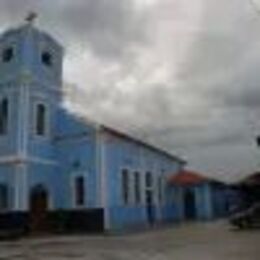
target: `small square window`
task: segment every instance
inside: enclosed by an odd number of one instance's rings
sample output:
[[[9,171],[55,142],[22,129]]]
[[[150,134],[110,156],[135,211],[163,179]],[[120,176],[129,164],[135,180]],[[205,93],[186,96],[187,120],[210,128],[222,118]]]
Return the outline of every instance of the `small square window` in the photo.
[[[2,53],[2,61],[6,63],[11,61],[13,57],[14,53],[13,48],[11,47],[7,47],[9,48],[4,49]]]

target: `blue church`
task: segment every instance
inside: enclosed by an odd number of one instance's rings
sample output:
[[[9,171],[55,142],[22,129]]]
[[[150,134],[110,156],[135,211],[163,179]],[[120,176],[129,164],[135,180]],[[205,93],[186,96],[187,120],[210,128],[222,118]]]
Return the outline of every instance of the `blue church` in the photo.
[[[34,26],[33,21],[29,20],[19,27],[10,29],[3,33],[0,38],[0,228],[17,227],[32,231],[64,228],[72,231],[79,230],[112,230],[142,226],[174,220],[177,214],[176,206],[172,201],[173,190],[168,184],[169,177],[181,171],[185,164],[184,160],[154,146],[109,127],[84,119],[62,107],[63,97],[62,80],[63,48],[54,38]]]

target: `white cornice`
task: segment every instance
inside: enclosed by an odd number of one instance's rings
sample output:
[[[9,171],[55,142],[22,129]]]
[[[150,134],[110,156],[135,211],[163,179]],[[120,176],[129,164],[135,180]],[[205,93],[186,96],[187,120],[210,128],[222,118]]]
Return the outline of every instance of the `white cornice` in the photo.
[[[58,162],[56,161],[43,158],[37,157],[25,157],[13,155],[9,155],[11,156],[4,156],[0,157],[0,165],[3,164],[12,164],[29,163],[35,163],[51,165],[58,166]]]

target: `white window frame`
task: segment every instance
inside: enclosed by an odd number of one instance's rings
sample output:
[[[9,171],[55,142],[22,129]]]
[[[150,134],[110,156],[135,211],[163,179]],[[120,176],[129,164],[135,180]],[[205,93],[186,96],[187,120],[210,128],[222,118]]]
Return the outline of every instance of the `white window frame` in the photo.
[[[119,185],[117,185],[119,206],[120,205],[125,207],[132,206],[139,206],[143,204],[144,202],[145,191],[144,180],[144,173],[141,169],[137,167],[137,168],[126,166],[121,166],[118,171],[119,175],[118,180]],[[128,203],[124,203],[124,199],[122,196],[122,172],[123,170],[127,170],[128,174],[128,199]],[[139,172],[139,185],[140,195],[140,199],[139,203],[136,203],[135,190],[135,176],[134,178],[135,172]]]

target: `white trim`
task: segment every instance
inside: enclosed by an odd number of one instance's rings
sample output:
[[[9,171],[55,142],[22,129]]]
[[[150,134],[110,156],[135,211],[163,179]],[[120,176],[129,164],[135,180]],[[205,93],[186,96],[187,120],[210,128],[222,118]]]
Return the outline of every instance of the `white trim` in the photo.
[[[28,208],[28,195],[27,176],[28,178],[27,172],[27,168],[25,164],[19,164],[16,166],[15,173],[15,182],[14,189],[15,187],[14,198],[14,209],[19,210],[27,210]]]
[[[23,157],[27,156],[28,129],[29,113],[29,88],[27,82],[25,85],[25,83],[21,85],[20,84],[19,93],[19,98],[18,103],[19,101],[17,116],[17,120],[18,124],[17,129],[17,144],[18,154]]]
[[[23,161],[22,157],[14,155],[10,155],[12,156],[1,156],[0,159],[0,164],[15,163],[21,163]]]
[[[28,85],[25,85],[24,88],[24,103],[25,103],[24,107],[24,111],[23,128],[23,147],[22,152],[23,150],[23,156],[26,157],[27,155],[28,144],[29,122],[29,113],[30,109],[29,106],[30,98],[29,93],[29,89]]]
[[[105,229],[109,229],[110,227],[110,219],[108,206],[109,208],[108,201],[108,187],[107,178],[106,161],[106,157],[105,136],[103,132],[99,131],[98,132],[98,140],[99,140],[98,144],[100,151],[100,173],[101,199],[101,204],[103,208],[104,212],[104,227]]]
[[[33,75],[30,75],[30,82],[34,90],[43,89],[53,93],[54,94],[63,95],[64,91],[60,88],[61,84],[58,82],[54,84],[48,80],[42,79],[41,82]],[[13,73],[10,73],[10,75],[0,79],[0,87],[2,92],[2,90],[4,91],[10,88],[10,86],[14,87],[15,88],[19,87],[18,83],[19,85],[20,83],[25,80],[21,77],[21,73],[14,76]],[[14,91],[16,91],[16,89],[11,89]],[[13,85],[14,83],[15,85],[15,86]]]
[[[58,165],[58,162],[53,160],[46,159],[37,157],[25,157],[17,155],[12,155],[8,156],[4,156],[0,157],[0,164],[18,163],[22,163],[29,162],[45,164],[54,165]]]
[[[146,187],[145,174],[147,171],[147,165],[145,161],[145,155],[147,151],[146,151],[144,147],[141,146],[139,147],[140,151],[139,150],[140,158],[140,165],[141,171],[140,169],[141,175],[141,196],[142,206],[143,204],[146,208]],[[146,215],[146,209],[145,212],[145,219],[147,218]]]
[[[96,127],[94,128],[95,134],[94,138],[95,142],[95,164],[96,180],[97,178],[96,185],[96,202],[95,204],[100,206],[101,208],[102,206],[102,202],[101,189],[102,191],[101,184],[101,178],[100,155],[99,135],[98,128]]]
[[[19,170],[18,166],[15,167],[14,186],[14,204],[13,206],[14,210],[19,210],[19,199],[20,195],[19,182],[18,175],[19,177]]]
[[[18,98],[18,103],[17,120],[17,150],[19,155],[23,154],[22,153],[21,142],[21,136],[22,120],[22,110],[23,106],[22,95],[22,86],[19,87]]]
[[[54,205],[53,196],[51,196],[51,193],[49,189],[47,189],[47,193],[48,205],[48,210],[52,210],[55,209]]]
[[[117,185],[119,188],[118,193],[119,191],[119,205],[127,207],[128,206],[138,206],[142,205],[143,200],[142,199],[142,176],[143,174],[140,168],[136,168],[129,166],[125,165],[127,166],[120,166],[119,169],[118,174],[119,172],[118,180],[119,178],[119,185]],[[128,199],[128,203],[125,203],[122,196],[122,172],[123,170],[127,170],[128,174],[128,182],[129,180],[128,191],[129,194]],[[137,172],[139,173],[140,193],[140,202],[138,203],[136,203],[135,196],[135,189],[134,180],[135,182],[134,176],[135,172]]]
[[[28,157],[27,160],[28,161],[30,162],[43,164],[54,165],[58,166],[60,164],[56,161],[47,159],[36,157]]]
[[[22,166],[22,171],[21,182],[22,190],[22,194],[19,195],[22,196],[22,209],[26,210],[26,208],[27,210],[29,205],[28,196],[28,169],[26,165],[24,164],[20,165]]]

